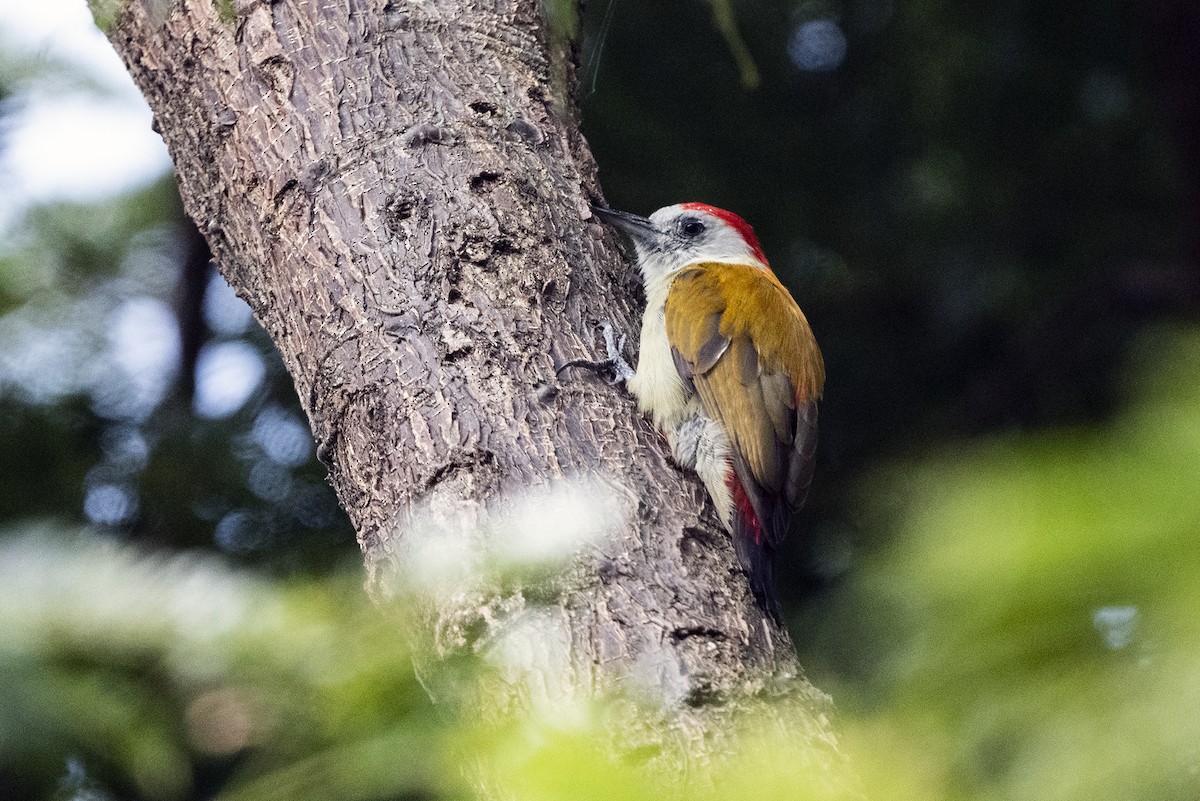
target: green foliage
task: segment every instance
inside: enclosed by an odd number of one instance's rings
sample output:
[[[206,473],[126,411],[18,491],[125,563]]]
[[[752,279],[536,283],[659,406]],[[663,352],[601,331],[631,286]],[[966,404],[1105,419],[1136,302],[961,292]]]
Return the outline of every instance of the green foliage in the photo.
[[[213,544],[216,529],[227,532],[220,544],[240,562],[258,564],[280,573],[325,569],[337,563],[337,552],[353,550],[353,536],[312,453],[311,440],[291,384],[273,346],[248,317],[232,330],[212,330],[200,317],[215,288],[208,265],[188,262],[191,243],[174,180],[169,177],[139,192],[93,204],[55,203],[29,208],[0,249],[0,442],[0,470],[11,478],[0,493],[0,522],[48,516],[65,522],[85,523],[86,493],[97,485],[121,488],[129,496],[129,513],[100,520],[113,532],[182,548]],[[167,347],[168,336],[197,337],[195,347],[242,343],[263,364],[264,380],[240,408],[217,418],[196,412],[185,373],[197,371],[197,353],[180,353],[181,364],[166,367],[159,388],[143,395],[139,383],[146,371],[125,367],[114,334],[132,308],[156,311],[168,324],[141,338],[153,347]],[[281,432],[296,439],[282,459],[270,448]],[[199,272],[199,287],[186,283]]]
[[[875,554],[834,606],[823,636],[808,646],[808,663],[860,677],[861,685],[827,686],[851,710],[850,730],[873,749],[904,748],[906,756],[885,773],[902,772],[911,790],[889,798],[1100,800],[1195,798],[1195,743],[1200,736],[1199,651],[1200,498],[1200,331],[1153,335],[1138,352],[1140,367],[1129,384],[1140,389],[1130,408],[1109,426],[994,439],[891,468],[867,486],[865,502],[879,525],[895,525],[892,545]],[[878,770],[878,753],[865,764]]]
[[[120,276],[123,263],[146,252],[159,243],[152,241],[183,214],[174,179],[164,179],[143,191],[126,196],[89,204],[69,203],[44,204],[30,209],[0,251],[0,312],[8,312],[30,303],[46,309],[68,297],[83,295],[99,290],[107,279]],[[172,283],[175,277],[169,273],[157,276],[160,285]],[[125,276],[151,282],[154,277],[143,275]]]
[[[713,10],[713,24],[723,37],[731,55],[737,65],[740,84],[745,89],[757,89],[761,82],[761,77],[749,48],[739,32],[731,0],[709,0]]]
[[[530,801],[570,798],[651,801],[689,789],[712,799],[736,799],[752,787],[757,799],[836,798],[831,792],[803,790],[814,782],[796,767],[807,764],[802,748],[770,740],[747,723],[746,751],[687,776],[669,765],[622,754],[619,734],[632,702],[546,701],[512,710],[502,647],[495,644],[441,661],[434,660],[416,622],[425,599],[404,592],[383,608],[368,603],[357,574],[279,583],[237,572],[208,557],[151,558],[88,536],[40,530],[0,542],[0,667],[4,676],[0,723],[0,778],[21,798],[47,798],[69,773],[93,792],[144,799],[352,799],[475,798],[487,787]]]
[[[219,19],[226,24],[231,24],[237,21],[236,3],[232,0],[215,0],[215,4],[218,10]]]
[[[126,0],[87,0],[89,9],[95,24],[100,30],[106,34],[111,30]]]
[[[68,759],[81,760],[94,780],[112,787],[130,787],[135,798],[192,798],[215,773],[229,782],[226,798],[390,798],[454,777],[442,766],[443,728],[414,676],[411,650],[395,628],[403,622],[378,613],[365,602],[360,582],[338,578],[318,583],[272,584],[250,575],[233,572],[211,558],[151,559],[88,537],[39,532],[4,542],[0,658],[6,677],[0,731],[1,769],[30,783],[30,797],[55,783]]]
[[[578,5],[576,0],[544,0],[541,4],[542,12],[548,27],[555,39],[565,42],[576,40],[579,34],[580,25]]]
[[[1144,342],[1129,409],[1109,425],[984,440],[891,466],[865,485],[860,502],[864,519],[896,531],[832,603],[824,636],[808,643],[804,661],[841,704],[837,726],[870,798],[963,801],[1016,798],[1032,801],[1168,801],[1194,798],[1194,744],[1200,736],[1198,624],[1200,543],[1200,330],[1161,332]],[[319,580],[273,582],[197,557],[148,558],[87,536],[29,532],[0,544],[0,667],[5,677],[0,718],[0,776],[21,776],[27,798],[45,797],[73,764],[117,797],[256,799],[476,798],[499,792],[523,799],[829,799],[843,796],[816,783],[811,754],[755,720],[743,720],[733,753],[685,773],[671,759],[622,750],[621,732],[655,714],[625,698],[540,700],[514,710],[506,694],[512,678],[502,644],[487,639],[444,662],[432,657],[418,621],[426,593],[445,591],[445,566],[435,559],[430,581],[408,581],[385,609],[368,604],[355,572]],[[548,567],[522,562],[551,544],[537,537],[524,547],[512,541],[472,581],[511,587],[546,580]],[[606,503],[578,515],[584,539]],[[510,522],[513,537],[533,525],[523,511]],[[561,498],[536,500],[562,518]]]

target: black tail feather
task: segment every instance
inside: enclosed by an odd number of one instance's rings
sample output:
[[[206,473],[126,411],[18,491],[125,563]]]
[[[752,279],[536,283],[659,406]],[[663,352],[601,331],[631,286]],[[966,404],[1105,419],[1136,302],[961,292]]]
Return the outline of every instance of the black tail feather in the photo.
[[[755,532],[750,527],[752,523],[740,515],[735,514],[732,534],[736,553],[740,563],[748,578],[751,590],[760,607],[778,624],[782,626],[782,616],[776,593],[773,565],[773,549],[764,542],[755,542]]]
[[[734,506],[732,533],[738,558],[749,579],[751,589],[760,606],[778,623],[782,625],[782,617],[776,594],[773,567],[774,547],[784,539],[791,517],[791,509],[783,498],[766,492],[755,480],[745,461],[740,454],[735,454],[727,484],[733,494]]]

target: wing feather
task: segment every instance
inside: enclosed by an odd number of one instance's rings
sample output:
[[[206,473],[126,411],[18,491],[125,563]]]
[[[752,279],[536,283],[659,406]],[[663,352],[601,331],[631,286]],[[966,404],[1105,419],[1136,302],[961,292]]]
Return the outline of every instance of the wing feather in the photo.
[[[720,333],[721,314],[714,312],[708,316],[701,327],[702,337],[702,342],[696,352],[695,371],[703,374],[709,372],[717,362],[725,353],[731,343],[730,339]]]
[[[666,302],[666,328],[679,374],[695,388],[707,413],[725,426],[735,454],[733,466],[760,523],[765,541],[773,546],[785,535],[792,513],[804,503],[811,480],[816,437],[816,403],[824,383],[824,366],[806,318],[772,272],[754,266],[712,263],[691,266],[675,277]]]
[[[817,405],[815,401],[811,401],[797,408],[796,414],[794,444],[794,453],[789,462],[789,475],[786,484],[789,504],[795,509],[801,508],[806,500],[813,475],[817,437]]]
[[[791,445],[794,439],[795,392],[789,377],[783,373],[763,373],[760,383],[764,399],[764,405],[773,426],[775,437],[786,445]]]

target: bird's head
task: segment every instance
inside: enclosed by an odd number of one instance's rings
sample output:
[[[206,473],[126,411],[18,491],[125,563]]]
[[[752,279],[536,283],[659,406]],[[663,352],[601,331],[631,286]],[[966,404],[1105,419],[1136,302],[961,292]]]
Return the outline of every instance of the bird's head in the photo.
[[[688,202],[661,208],[647,218],[615,210],[593,207],[594,211],[601,220],[616,227],[629,235],[636,248],[638,264],[646,281],[650,282],[689,265],[704,262],[717,262],[747,264],[769,270],[768,263],[753,229],[739,216],[731,212],[698,202]]]

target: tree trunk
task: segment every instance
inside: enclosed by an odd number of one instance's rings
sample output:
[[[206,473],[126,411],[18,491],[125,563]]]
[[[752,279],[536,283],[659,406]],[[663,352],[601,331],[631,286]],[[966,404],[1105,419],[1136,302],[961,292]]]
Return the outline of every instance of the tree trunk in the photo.
[[[174,159],[187,209],[206,236],[225,276],[249,304],[280,350],[309,417],[334,486],[356,529],[371,576],[411,558],[415,508],[459,532],[488,531],[514,494],[568,476],[600,477],[627,509],[621,530],[580,557],[561,598],[539,617],[541,650],[532,650],[527,665],[542,693],[591,691],[615,681],[650,686],[666,701],[669,736],[704,752],[747,693],[788,697],[784,736],[812,743],[814,764],[828,769],[841,761],[824,713],[828,700],[803,679],[789,639],[754,603],[727,536],[716,522],[700,484],[668,461],[666,448],[627,394],[586,373],[555,374],[567,359],[598,357],[600,321],[634,332],[641,290],[614,237],[591,219],[588,202],[599,197],[594,165],[568,100],[574,68],[549,40],[536,0],[330,0],[308,1],[129,0],[109,35],[146,96]],[[486,646],[531,607],[517,590],[502,596],[481,591],[441,603],[432,623],[443,646]]]

